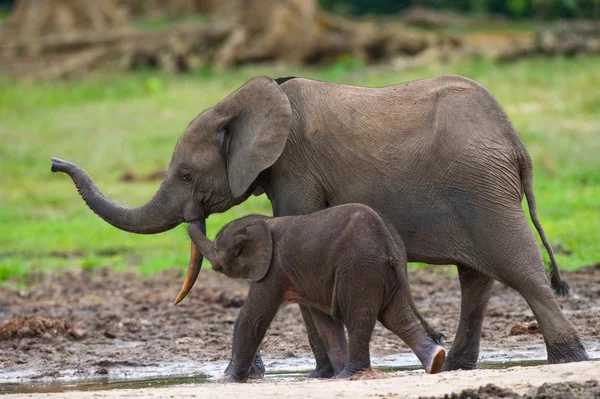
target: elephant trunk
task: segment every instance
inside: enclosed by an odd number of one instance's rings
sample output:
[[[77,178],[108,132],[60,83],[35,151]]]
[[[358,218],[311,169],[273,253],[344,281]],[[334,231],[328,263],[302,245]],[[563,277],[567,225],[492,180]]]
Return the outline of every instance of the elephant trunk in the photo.
[[[79,193],[90,209],[100,217],[113,226],[125,231],[141,234],[151,234],[160,233],[172,229],[183,221],[180,216],[169,216],[179,214],[173,211],[173,207],[162,186],[151,201],[141,207],[127,207],[116,204],[105,197],[98,189],[90,177],[83,169],[72,163],[56,158],[52,158],[52,172],[62,172],[68,174],[73,181]]]
[[[214,244],[206,237],[206,224],[205,220],[189,223],[188,232],[192,240],[191,247],[190,261],[185,281],[174,303],[175,306],[184,299],[195,283],[201,269],[204,254],[211,263],[215,258]]]

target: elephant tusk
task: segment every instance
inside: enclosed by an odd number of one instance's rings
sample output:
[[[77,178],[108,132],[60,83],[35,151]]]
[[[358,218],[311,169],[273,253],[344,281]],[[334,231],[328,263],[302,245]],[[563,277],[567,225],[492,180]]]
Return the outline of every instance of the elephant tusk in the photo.
[[[174,306],[181,302],[184,299],[191,289],[196,281],[198,276],[201,269],[203,258],[196,246],[192,241],[191,246],[190,261],[186,278],[180,291],[178,295],[173,304]]]

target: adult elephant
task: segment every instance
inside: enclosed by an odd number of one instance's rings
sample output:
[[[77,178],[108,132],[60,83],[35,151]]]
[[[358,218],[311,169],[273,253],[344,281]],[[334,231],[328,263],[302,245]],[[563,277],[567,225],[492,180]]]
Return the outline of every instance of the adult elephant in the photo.
[[[90,209],[116,228],[137,233],[161,233],[183,222],[203,222],[210,214],[222,212],[256,194],[265,193],[272,202],[274,216],[304,214],[342,203],[361,202],[389,216],[405,243],[409,261],[457,265],[462,293],[461,313],[458,331],[446,363],[446,369],[475,369],[484,315],[494,279],[518,290],[530,305],[544,335],[549,364],[587,360],[587,354],[575,329],[562,312],[551,288],[561,295],[569,289],[561,280],[553,254],[538,220],[532,186],[532,163],[523,143],[497,101],[487,89],[472,80],[457,76],[443,76],[382,88],[363,88],[296,78],[254,78],[224,100],[195,118],[178,141],[165,179],[151,202],[136,208],[122,207],[105,198],[84,171],[70,162],[53,159],[52,171],[68,172]],[[317,366],[312,377],[331,377],[333,370],[308,308],[302,308]],[[551,285],[546,277],[541,252],[520,203],[525,193],[531,216],[552,261]],[[183,299],[196,280],[202,259],[194,247],[186,281],[176,301]],[[254,372],[260,372],[262,361],[257,353]],[[343,339],[343,326],[338,326],[339,340]]]

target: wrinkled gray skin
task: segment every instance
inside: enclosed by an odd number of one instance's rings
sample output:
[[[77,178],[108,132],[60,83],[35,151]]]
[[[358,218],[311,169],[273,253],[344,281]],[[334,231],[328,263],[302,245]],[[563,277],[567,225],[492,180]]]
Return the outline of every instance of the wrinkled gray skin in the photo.
[[[250,216],[228,223],[217,236],[214,243],[207,239],[200,227],[193,223],[188,228],[191,239],[199,250],[213,265],[213,269],[233,278],[252,279],[250,291],[238,318],[238,327],[234,335],[230,376],[231,381],[246,381],[257,350],[272,320],[283,302],[288,301],[301,304],[309,308],[334,368],[335,378],[346,378],[370,367],[369,346],[373,329],[377,320],[405,341],[417,356],[428,373],[442,372],[446,352],[426,332],[432,330],[419,314],[416,309],[409,289],[404,245],[393,226],[388,227],[375,211],[363,204],[346,204],[299,216],[272,218],[261,216]],[[348,346],[343,335],[337,334],[341,324],[348,329]]]
[[[575,329],[562,312],[547,279],[540,250],[520,203],[526,194],[530,215],[552,260],[552,286],[560,295],[569,289],[560,279],[552,251],[538,220],[532,186],[532,164],[526,149],[504,112],[488,90],[474,81],[458,76],[443,76],[382,88],[363,88],[296,78],[272,80],[265,77],[254,78],[214,107],[205,111],[190,123],[176,146],[166,178],[152,201],[138,208],[123,207],[105,199],[82,168],[54,158],[52,170],[68,173],[90,208],[106,221],[121,229],[138,233],[160,233],[183,222],[202,221],[211,214],[224,211],[253,195],[265,192],[272,203],[274,216],[300,215],[344,203],[363,203],[388,216],[405,243],[409,261],[457,265],[462,293],[461,314],[457,334],[445,365],[446,369],[471,369],[476,367],[481,329],[493,281],[497,280],[519,291],[531,307],[544,336],[550,364],[586,360],[587,355]],[[301,306],[317,365],[312,377],[332,377],[334,370],[308,308]],[[187,280],[177,300],[181,300],[192,286],[202,259],[193,248]],[[261,373],[262,364],[257,354],[254,372]]]

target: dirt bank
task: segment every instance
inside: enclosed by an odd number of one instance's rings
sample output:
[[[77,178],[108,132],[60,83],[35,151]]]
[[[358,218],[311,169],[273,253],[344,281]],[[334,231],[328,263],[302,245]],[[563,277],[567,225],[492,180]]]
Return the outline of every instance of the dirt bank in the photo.
[[[191,294],[177,307],[170,306],[183,280],[180,271],[171,271],[146,279],[130,274],[121,274],[106,270],[73,272],[56,277],[32,276],[25,289],[0,288],[0,378],[13,381],[24,378],[110,376],[122,368],[166,370],[164,364],[189,363],[176,373],[192,373],[208,362],[220,361],[218,375],[229,356],[233,323],[245,296],[247,285],[244,281],[230,280],[209,270],[204,270]],[[531,312],[520,295],[511,289],[496,283],[487,313],[481,346],[490,362],[508,353],[510,357],[537,350],[536,358],[544,358],[542,337]],[[445,333],[448,339],[445,345],[449,349],[457,327],[460,304],[459,286],[453,267],[430,267],[410,271],[412,291],[419,308],[434,327]],[[564,311],[580,332],[589,350],[598,352],[600,344],[600,265],[582,271],[563,274],[575,293],[572,297],[559,299]],[[309,348],[298,306],[284,305],[269,330],[262,348],[268,366],[280,359],[300,359],[309,355]],[[383,359],[390,354],[410,353],[402,341],[378,325],[372,343],[372,356]],[[298,360],[301,368],[311,368],[311,363]],[[19,319],[28,315],[36,315],[42,318]]]

